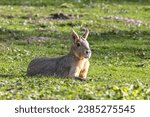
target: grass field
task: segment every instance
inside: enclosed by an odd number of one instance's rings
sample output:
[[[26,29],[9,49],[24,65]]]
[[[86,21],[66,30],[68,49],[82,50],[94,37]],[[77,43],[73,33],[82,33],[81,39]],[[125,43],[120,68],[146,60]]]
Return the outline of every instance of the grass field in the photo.
[[[109,0],[105,1],[95,0],[54,0],[56,1],[48,0],[25,0],[27,1],[19,0],[1,0],[0,3],[0,99],[150,99],[150,0],[134,0],[131,2],[128,0]],[[85,27],[91,31],[88,39],[92,52],[92,56],[90,60],[91,66],[88,75],[87,81],[83,82],[74,79],[47,77],[27,77],[26,72],[28,64],[33,58],[41,56],[60,56],[68,53],[71,43],[71,36],[70,31],[72,27],[79,33],[81,33],[80,28]],[[50,15],[56,13],[71,14],[69,19],[52,19]]]

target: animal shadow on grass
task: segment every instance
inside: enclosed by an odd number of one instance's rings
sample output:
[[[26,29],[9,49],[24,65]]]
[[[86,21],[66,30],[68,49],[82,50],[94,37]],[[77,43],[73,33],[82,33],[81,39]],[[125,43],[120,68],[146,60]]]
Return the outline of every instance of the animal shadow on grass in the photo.
[[[32,78],[30,79],[34,78],[38,78],[45,77],[51,79],[50,76],[45,76],[39,75],[33,76],[35,77],[31,76],[23,75],[24,78]],[[71,78],[77,81],[81,81],[86,82],[87,80],[79,78],[80,77],[74,77],[76,78]],[[60,78],[62,77],[52,76],[56,79],[61,79],[59,80],[64,79],[72,79],[68,77]]]

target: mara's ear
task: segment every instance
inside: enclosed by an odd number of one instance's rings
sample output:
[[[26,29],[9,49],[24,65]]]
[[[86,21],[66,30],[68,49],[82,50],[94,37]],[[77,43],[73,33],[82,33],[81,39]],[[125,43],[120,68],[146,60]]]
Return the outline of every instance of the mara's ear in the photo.
[[[79,41],[79,37],[77,33],[72,29],[72,35],[73,43],[77,43],[75,42]]]
[[[81,36],[85,39],[87,39],[87,38],[89,34],[89,30],[87,29],[85,29],[85,33]]]

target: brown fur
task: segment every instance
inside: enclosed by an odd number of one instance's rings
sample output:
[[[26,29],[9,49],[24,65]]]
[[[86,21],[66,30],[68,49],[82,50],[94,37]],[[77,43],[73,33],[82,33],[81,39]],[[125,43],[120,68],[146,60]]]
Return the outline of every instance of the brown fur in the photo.
[[[69,77],[76,78],[84,80],[86,79],[88,71],[90,64],[88,59],[89,59],[91,55],[91,51],[89,47],[89,45],[86,39],[87,39],[89,32],[87,29],[85,33],[82,37],[79,37],[77,33],[73,30],[72,31],[73,43],[70,50],[69,54],[66,55],[61,57],[49,58],[48,57],[38,58],[33,59],[30,63],[27,70],[27,75],[31,76],[38,75],[50,76],[65,77]]]

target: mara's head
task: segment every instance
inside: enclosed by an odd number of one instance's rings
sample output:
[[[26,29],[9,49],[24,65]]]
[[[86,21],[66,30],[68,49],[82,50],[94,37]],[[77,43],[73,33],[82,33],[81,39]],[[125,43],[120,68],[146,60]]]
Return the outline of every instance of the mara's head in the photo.
[[[91,56],[91,50],[89,46],[89,44],[87,40],[87,38],[89,34],[89,30],[87,29],[86,29],[84,34],[81,36],[80,36],[73,30],[72,29],[72,34],[73,44],[71,48],[71,50],[76,57],[80,59],[86,58],[90,58]]]

